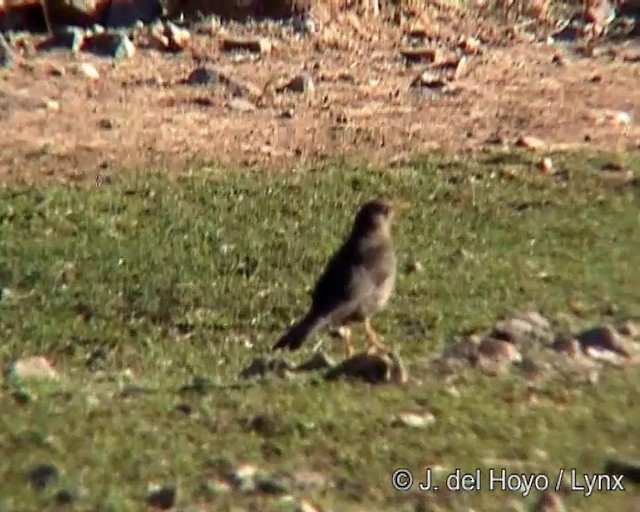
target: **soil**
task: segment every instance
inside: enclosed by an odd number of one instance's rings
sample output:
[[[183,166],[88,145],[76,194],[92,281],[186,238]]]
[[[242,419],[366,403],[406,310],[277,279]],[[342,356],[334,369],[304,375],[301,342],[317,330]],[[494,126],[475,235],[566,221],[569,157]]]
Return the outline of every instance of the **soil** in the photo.
[[[191,45],[177,54],[139,46],[133,58],[117,61],[83,52],[77,57],[68,50],[36,51],[37,36],[28,36],[14,68],[0,71],[0,180],[83,180],[129,168],[154,167],[178,172],[203,164],[291,169],[310,166],[335,157],[385,164],[434,148],[450,151],[475,151],[491,144],[513,143],[521,136],[537,137],[554,149],[581,146],[616,150],[640,147],[640,131],[633,116],[640,97],[634,93],[640,81],[640,46],[637,39],[597,45],[587,52],[584,42],[562,47],[545,41],[552,28],[543,22],[509,23],[470,11],[441,6],[403,20],[357,16],[351,11],[337,13],[313,12],[317,31],[303,35],[273,22],[191,26]],[[424,45],[436,50],[435,63],[409,64],[400,52],[407,44],[407,27],[421,28]],[[234,36],[268,37],[272,43],[272,51],[261,54],[223,51],[222,40]],[[219,81],[206,87],[186,83],[187,76],[200,65],[220,73],[245,87],[230,87]],[[449,89],[441,90],[410,86],[425,69],[449,79]],[[313,93],[280,92],[278,86],[305,72],[314,83]],[[101,75],[93,81],[77,72],[78,62],[91,62]]]

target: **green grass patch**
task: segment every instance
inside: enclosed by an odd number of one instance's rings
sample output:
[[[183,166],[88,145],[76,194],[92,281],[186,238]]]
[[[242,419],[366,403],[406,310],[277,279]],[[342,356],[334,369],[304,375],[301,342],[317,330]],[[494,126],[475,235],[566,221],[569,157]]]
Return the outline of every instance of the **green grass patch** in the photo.
[[[501,469],[550,475],[551,483],[560,468],[596,473],[609,453],[640,458],[640,377],[637,371],[608,371],[597,385],[572,389],[569,404],[547,400],[532,408],[524,403],[526,384],[517,374],[494,378],[469,373],[457,386],[458,396],[418,364],[460,331],[489,323],[505,310],[534,308],[553,319],[568,321],[573,328],[591,325],[613,309],[619,317],[640,316],[640,188],[637,183],[616,189],[598,179],[607,155],[556,155],[553,160],[562,173],[554,178],[537,174],[528,155],[517,153],[502,157],[455,158],[433,155],[394,169],[353,168],[337,165],[295,174],[268,174],[200,169],[172,180],[158,173],[118,173],[111,183],[93,187],[4,185],[0,192],[0,362],[38,354],[49,356],[64,377],[58,388],[28,386],[21,390],[6,381],[0,392],[0,511],[53,509],[55,492],[64,487],[77,492],[76,510],[142,510],[148,484],[177,483],[179,506],[200,505],[203,510],[294,510],[296,506],[277,496],[230,494],[203,501],[201,487],[217,464],[250,462],[267,471],[319,471],[335,484],[330,490],[291,491],[296,497],[310,497],[331,510],[412,510],[426,495],[396,492],[389,481],[394,468],[407,467],[420,476],[426,467]],[[348,228],[359,204],[376,195],[400,197],[415,205],[395,227],[400,269],[396,291],[388,308],[372,321],[387,343],[398,350],[419,382],[405,389],[318,381],[269,381],[242,388],[222,387],[236,382],[239,370],[266,351],[285,327],[307,307],[309,289]],[[506,510],[510,501],[528,503],[537,497],[486,491],[430,495],[445,510]],[[637,510],[639,491],[628,486],[627,493],[600,493],[588,499],[572,492],[567,503],[581,511]],[[424,431],[392,426],[392,416],[419,406],[430,409],[437,421]],[[47,461],[57,465],[61,476],[43,492],[30,489],[25,474],[31,466]],[[179,394],[177,389],[199,375],[221,385],[203,393]],[[640,153],[615,157],[630,169],[638,169]],[[269,429],[251,427],[252,417],[270,417]],[[120,396],[133,382],[149,391]],[[321,334],[338,359],[343,353],[326,334]],[[424,268],[417,274],[403,270],[416,261]],[[571,314],[569,304],[581,304],[579,317]],[[308,357],[306,347],[293,359]],[[363,347],[360,330],[355,342]],[[504,171],[516,168],[515,178]]]

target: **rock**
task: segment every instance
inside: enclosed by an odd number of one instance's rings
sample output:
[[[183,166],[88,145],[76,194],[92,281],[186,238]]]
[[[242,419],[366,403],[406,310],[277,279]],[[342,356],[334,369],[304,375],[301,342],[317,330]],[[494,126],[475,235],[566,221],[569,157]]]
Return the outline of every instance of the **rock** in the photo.
[[[335,363],[324,351],[320,351],[313,354],[311,358],[295,367],[295,372],[307,372],[321,370],[331,368],[335,366]]]
[[[418,261],[413,260],[409,262],[406,267],[406,272],[410,274],[417,273],[421,273],[424,269],[422,264]]]
[[[539,171],[543,174],[547,175],[551,175],[554,174],[554,167],[552,159],[549,157],[545,157],[538,162],[537,167]]]
[[[95,81],[100,78],[100,74],[93,65],[89,63],[84,62],[77,65],[77,72],[82,75],[91,80]]]
[[[544,149],[546,146],[545,142],[538,138],[531,136],[520,136],[516,141],[516,146],[524,148],[531,151],[536,151]]]
[[[54,500],[57,506],[63,506],[70,505],[78,499],[76,493],[68,489],[61,489],[55,493]]]
[[[298,504],[295,510],[297,512],[322,512],[322,509],[318,506],[315,505],[309,501],[305,500],[301,500]]]
[[[21,359],[9,364],[5,370],[6,375],[22,380],[38,379],[59,380],[59,375],[46,358],[42,356],[34,356]]]
[[[161,50],[176,53],[181,51],[188,45],[191,38],[188,30],[179,27],[170,21],[165,23],[157,23],[152,26],[150,30],[149,37],[154,46]]]
[[[103,56],[108,56],[118,60],[131,58],[135,55],[136,49],[134,45],[126,34],[114,33],[99,33],[86,39],[85,44],[85,48],[92,53]]]
[[[59,472],[56,466],[52,464],[46,463],[44,464],[39,464],[31,468],[28,472],[28,478],[31,484],[35,489],[42,490],[45,488],[59,477]]]
[[[620,335],[612,325],[605,325],[589,329],[578,334],[576,337],[584,353],[593,358],[619,364],[623,360],[628,360],[631,356],[628,350],[624,345],[624,341]]]
[[[616,188],[623,187],[635,182],[636,179],[633,171],[629,170],[626,171],[622,170],[602,170],[597,175],[597,179],[600,184],[605,187]]]
[[[549,321],[537,312],[531,311],[532,312],[518,313],[497,322],[496,323],[490,335],[494,338],[511,342],[518,346],[527,345],[531,345],[536,343],[551,344],[554,338],[554,334]]]
[[[427,89],[436,92],[444,92],[449,86],[449,81],[429,71],[423,71],[411,82],[410,88],[417,89]]]
[[[324,376],[326,380],[330,381],[344,378],[361,380],[373,384],[390,383],[403,384],[408,381],[408,374],[403,364],[398,356],[394,353],[378,354],[369,354],[362,352],[353,356],[327,371]]]
[[[242,492],[252,492],[256,489],[257,467],[250,464],[243,464],[227,474],[227,477],[232,486],[236,489]]]
[[[303,93],[307,95],[312,95],[315,91],[315,86],[313,80],[311,76],[305,73],[293,77],[290,81],[276,92],[281,92],[285,90],[298,93]]]
[[[272,46],[271,41],[265,38],[260,37],[256,38],[226,38],[222,40],[221,47],[222,51],[228,52],[231,51],[247,51],[253,53],[265,54],[271,52]]]
[[[434,415],[428,412],[419,414],[408,412],[397,415],[392,421],[392,425],[395,426],[400,425],[418,429],[423,429],[433,424],[436,420]]]
[[[481,341],[478,347],[478,352],[481,356],[498,361],[502,361],[510,363],[522,361],[522,356],[514,344],[510,342],[489,337],[487,337]]]
[[[279,480],[269,476],[264,476],[256,479],[256,490],[262,493],[267,494],[276,495],[280,495],[288,493],[289,489],[285,483]]]
[[[10,69],[14,66],[15,62],[15,57],[13,51],[8,43],[2,34],[0,34],[0,69]]]
[[[219,77],[218,72],[214,69],[206,66],[202,66],[195,69],[189,74],[185,81],[187,84],[200,86],[211,85],[216,85],[219,81]]]
[[[439,60],[439,53],[437,49],[429,48],[414,48],[410,48],[402,49],[400,53],[405,59],[409,63],[433,63]]]
[[[149,490],[147,497],[147,503],[149,506],[166,510],[171,508],[175,505],[177,490],[174,485],[166,485],[168,486],[154,487]]]
[[[640,338],[640,322],[636,322],[629,320],[621,323],[617,328],[618,332],[622,335],[628,337],[633,340]]]
[[[604,473],[610,475],[623,475],[623,481],[638,484],[640,484],[640,461],[635,463],[612,460],[606,460],[604,468]]]
[[[188,44],[190,40],[190,34],[188,30],[180,27],[171,22],[167,22],[165,25],[165,34],[169,39],[170,44],[170,48],[177,50],[181,50],[185,48]]]
[[[293,368],[289,363],[281,359],[262,357],[257,357],[250,364],[241,371],[240,378],[246,379],[258,376],[261,377],[265,376],[269,374],[274,374],[282,378],[288,377]]]
[[[551,490],[543,491],[539,499],[533,507],[532,512],[565,512],[565,508],[561,498],[558,494]]]
[[[256,105],[249,101],[245,99],[241,98],[233,98],[227,103],[227,107],[231,110],[242,112],[250,112],[256,110]]]

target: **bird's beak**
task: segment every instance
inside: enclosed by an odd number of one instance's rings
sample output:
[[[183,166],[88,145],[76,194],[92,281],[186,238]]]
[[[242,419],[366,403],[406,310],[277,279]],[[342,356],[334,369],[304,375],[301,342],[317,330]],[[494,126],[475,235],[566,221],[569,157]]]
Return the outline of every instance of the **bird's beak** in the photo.
[[[395,201],[391,203],[391,207],[394,212],[395,213],[399,213],[410,209],[411,208],[411,204],[405,201]]]

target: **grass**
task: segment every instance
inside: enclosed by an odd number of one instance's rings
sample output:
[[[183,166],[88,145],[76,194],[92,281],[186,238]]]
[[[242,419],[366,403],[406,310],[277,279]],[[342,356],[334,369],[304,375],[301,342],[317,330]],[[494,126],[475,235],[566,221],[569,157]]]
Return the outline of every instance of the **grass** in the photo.
[[[142,511],[149,484],[176,484],[178,507],[200,506],[199,510],[293,511],[296,505],[277,496],[234,493],[203,497],[202,487],[218,467],[250,462],[266,472],[313,470],[335,484],[330,490],[291,491],[298,498],[307,497],[332,510],[419,510],[417,503],[440,504],[442,510],[509,510],[515,503],[532,504],[538,492],[523,498],[516,492],[398,493],[389,483],[393,470],[402,466],[422,475],[427,467],[482,469],[485,480],[489,468],[550,475],[552,485],[560,467],[594,474],[611,451],[622,458],[640,458],[640,377],[637,371],[607,371],[597,386],[574,386],[567,400],[544,399],[535,407],[525,405],[526,383],[516,374],[492,378],[469,372],[457,385],[458,395],[419,364],[460,330],[489,323],[503,310],[535,308],[576,328],[600,321],[615,303],[617,316],[640,315],[640,223],[638,186],[613,189],[598,181],[599,166],[610,157],[598,155],[555,155],[556,166],[566,171],[564,178],[541,176],[532,170],[530,156],[519,154],[471,159],[428,155],[405,167],[390,169],[347,168],[341,164],[298,174],[265,175],[203,168],[173,179],[157,173],[118,173],[111,183],[90,187],[5,185],[0,191],[0,282],[5,289],[0,304],[0,361],[42,353],[52,360],[63,376],[61,384],[20,386],[6,381],[0,391],[0,511],[54,509],[54,494],[63,487],[77,492],[76,510]],[[277,336],[307,305],[308,291],[324,261],[340,241],[359,203],[378,194],[404,197],[415,208],[396,224],[396,238],[401,270],[392,303],[373,321],[385,340],[399,350],[417,382],[405,388],[322,382],[310,377],[292,381],[266,380],[241,388],[224,387],[237,381],[238,371],[267,349]],[[599,493],[587,499],[575,491],[566,499],[570,507],[582,511],[637,510],[639,491],[629,486],[625,493]],[[425,407],[435,415],[436,422],[423,431],[392,425],[394,414]],[[26,472],[37,463],[55,463],[61,476],[43,491],[28,486]],[[199,375],[219,384],[201,392],[179,393],[179,388]],[[640,153],[621,156],[626,167],[638,169]],[[404,272],[406,264],[421,262],[421,273]],[[341,357],[340,347],[327,341],[325,347]],[[520,170],[516,178],[503,177],[507,168]],[[562,390],[563,383],[550,384],[551,396]],[[298,361],[309,354],[307,348],[291,357]],[[148,391],[135,394],[132,382]]]

